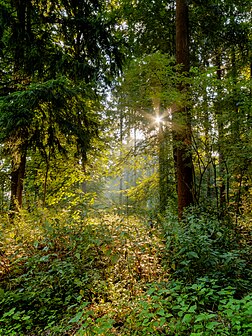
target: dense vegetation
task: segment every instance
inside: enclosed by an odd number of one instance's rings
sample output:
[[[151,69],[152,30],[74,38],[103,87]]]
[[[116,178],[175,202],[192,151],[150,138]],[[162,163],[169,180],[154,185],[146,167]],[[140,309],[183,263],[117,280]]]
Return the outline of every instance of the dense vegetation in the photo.
[[[252,311],[251,224],[252,182],[251,33],[251,1],[212,0],[205,3],[201,1],[97,0],[51,0],[0,1],[0,259],[0,336],[93,335],[137,335],[204,336],[219,335],[248,336],[252,334]]]
[[[97,213],[83,220],[74,212],[58,212],[41,209],[32,215],[22,211],[15,221],[15,225],[5,222],[4,217],[1,238],[1,318],[0,335],[179,335],[251,335],[251,278],[251,245],[249,245],[249,224],[232,228],[230,223],[223,223],[207,214],[188,213],[187,220],[182,223],[172,216],[162,220],[162,225],[155,222],[153,229],[142,219],[131,216]]]

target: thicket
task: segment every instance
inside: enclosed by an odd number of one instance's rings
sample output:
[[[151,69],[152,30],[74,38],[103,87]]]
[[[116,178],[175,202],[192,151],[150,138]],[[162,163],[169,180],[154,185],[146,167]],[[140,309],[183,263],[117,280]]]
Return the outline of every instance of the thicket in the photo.
[[[130,216],[95,213],[84,219],[76,212],[37,209],[33,214],[22,211],[12,224],[5,215],[1,219],[0,327],[0,335],[26,336],[41,335],[225,335],[250,335],[252,328],[251,318],[252,314],[251,287],[252,280],[250,223],[243,221],[238,226],[232,226],[230,221],[221,221],[194,209],[186,214],[183,223],[170,216],[153,223],[155,227],[150,227],[147,219]]]

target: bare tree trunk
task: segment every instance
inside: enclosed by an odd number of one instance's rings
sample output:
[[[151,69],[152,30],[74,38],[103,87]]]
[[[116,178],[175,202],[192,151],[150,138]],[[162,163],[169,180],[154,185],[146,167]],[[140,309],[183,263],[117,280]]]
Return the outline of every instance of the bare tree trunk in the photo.
[[[160,212],[164,213],[166,209],[167,205],[168,194],[168,169],[167,164],[168,166],[167,159],[166,140],[165,131],[162,126],[163,125],[159,124],[159,188],[160,208]]]
[[[18,211],[18,209],[22,207],[23,193],[24,180],[25,176],[26,162],[26,149],[20,156],[20,162],[18,163],[12,162],[11,181],[11,193],[10,206],[10,210],[14,211]]]
[[[120,155],[120,159],[122,158],[122,154],[123,136],[123,116],[122,109],[120,109]],[[119,187],[119,204],[122,209],[123,203],[123,176],[121,172],[120,176]]]
[[[223,211],[226,203],[225,172],[225,159],[223,150],[224,142],[224,128],[221,111],[221,107],[219,101],[220,97],[217,97],[216,115],[217,117],[218,134],[218,138],[219,170],[220,183],[219,186],[219,205],[221,212]],[[217,55],[216,63],[217,67],[217,76],[218,82],[222,80],[221,60],[221,56]],[[220,93],[220,84],[217,89],[218,93],[219,96]]]
[[[193,178],[193,167],[191,149],[191,117],[189,109],[186,105],[178,108],[173,114],[173,125],[174,130],[173,134],[174,150],[174,154],[177,182],[178,204],[178,215],[181,220],[184,208],[194,203]],[[182,73],[188,73],[190,65],[189,58],[189,30],[188,9],[187,0],[176,0],[176,63],[181,66],[180,71]],[[183,83],[179,85],[179,89],[182,93],[186,92],[187,88]]]

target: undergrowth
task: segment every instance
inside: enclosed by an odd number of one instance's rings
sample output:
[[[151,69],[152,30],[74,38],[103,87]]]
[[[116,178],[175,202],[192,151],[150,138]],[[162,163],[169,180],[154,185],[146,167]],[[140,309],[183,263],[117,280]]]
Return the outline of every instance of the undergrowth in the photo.
[[[83,219],[77,213],[61,212],[45,209],[37,209],[36,213],[30,214],[23,211],[11,224],[6,216],[2,218],[0,254],[1,254],[0,285],[0,336],[77,335],[81,336],[98,335],[116,335],[120,336],[135,335],[179,335],[184,336],[217,335],[251,336],[252,324],[251,275],[249,231],[237,233],[237,228],[203,214],[188,213],[184,222],[178,223],[176,219],[168,216],[162,222],[151,227],[145,221],[132,216],[128,217],[106,214]]]

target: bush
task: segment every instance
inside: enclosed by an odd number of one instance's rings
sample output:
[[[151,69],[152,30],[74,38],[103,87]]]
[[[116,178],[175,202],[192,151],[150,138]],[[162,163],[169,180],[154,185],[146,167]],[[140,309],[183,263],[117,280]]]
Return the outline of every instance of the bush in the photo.
[[[163,260],[166,266],[176,279],[182,279],[190,283],[196,282],[198,278],[207,276],[218,280],[221,285],[226,286],[230,285],[237,288],[237,293],[243,294],[251,290],[252,278],[250,256],[252,251],[250,245],[236,234],[235,228],[227,222],[221,221],[216,218],[209,216],[209,214],[196,214],[193,212],[189,212],[183,221],[179,222],[175,218],[167,217],[163,224],[166,248]]]
[[[231,226],[224,225],[216,219],[190,213],[182,223],[168,217],[164,223],[165,241],[157,227],[150,228],[136,218],[106,215],[81,220],[77,213],[57,212],[39,209],[36,214],[21,213],[20,217],[15,219],[14,225],[6,222],[0,232],[1,238],[0,318],[0,336],[47,336],[74,335],[79,336],[100,335],[131,336],[160,335],[177,336],[219,335],[248,336],[251,332],[251,271],[249,267],[250,249],[244,236],[237,239]],[[162,254],[166,271],[159,265]]]
[[[202,278],[192,285],[188,285],[180,281],[174,281],[158,283],[153,283],[148,286],[145,293],[132,301],[124,304],[121,308],[121,315],[118,311],[114,312],[108,308],[108,312],[101,316],[92,306],[87,304],[71,319],[70,323],[74,323],[79,329],[75,334],[79,336],[88,335],[106,335],[141,336],[145,335],[188,336],[210,336],[214,335],[225,336],[251,336],[252,296],[248,295],[239,300],[234,298],[234,289],[230,287],[222,288],[213,280]]]
[[[66,318],[67,314],[73,314],[77,306],[81,300],[92,300],[93,290],[93,283],[102,277],[102,267],[99,255],[99,247],[100,243],[97,239],[94,227],[86,223],[77,222],[65,213],[57,214],[49,213],[38,223],[32,215],[23,214],[18,218],[16,218],[13,226],[5,228],[5,241],[4,248],[8,267],[2,276],[0,284],[0,335],[27,335],[30,329],[35,330],[37,335],[47,329],[58,324],[61,319]],[[33,223],[33,227],[28,224]]]
[[[133,217],[125,218],[117,216],[105,215],[82,220],[76,215],[66,212],[55,212],[44,209],[35,214],[21,213],[20,217],[15,219],[14,225],[6,225],[2,231],[3,245],[6,261],[6,268],[0,280],[0,335],[34,336],[41,335],[73,335],[76,326],[70,320],[78,320],[83,313],[82,308],[88,301],[99,310],[95,330],[104,330],[114,323],[106,317],[102,318],[105,309],[111,305],[113,312],[117,310],[141,291],[144,283],[153,279],[161,272],[159,258],[156,254],[156,250],[160,248],[160,241],[146,225]],[[87,314],[87,321],[93,321],[92,317]]]

